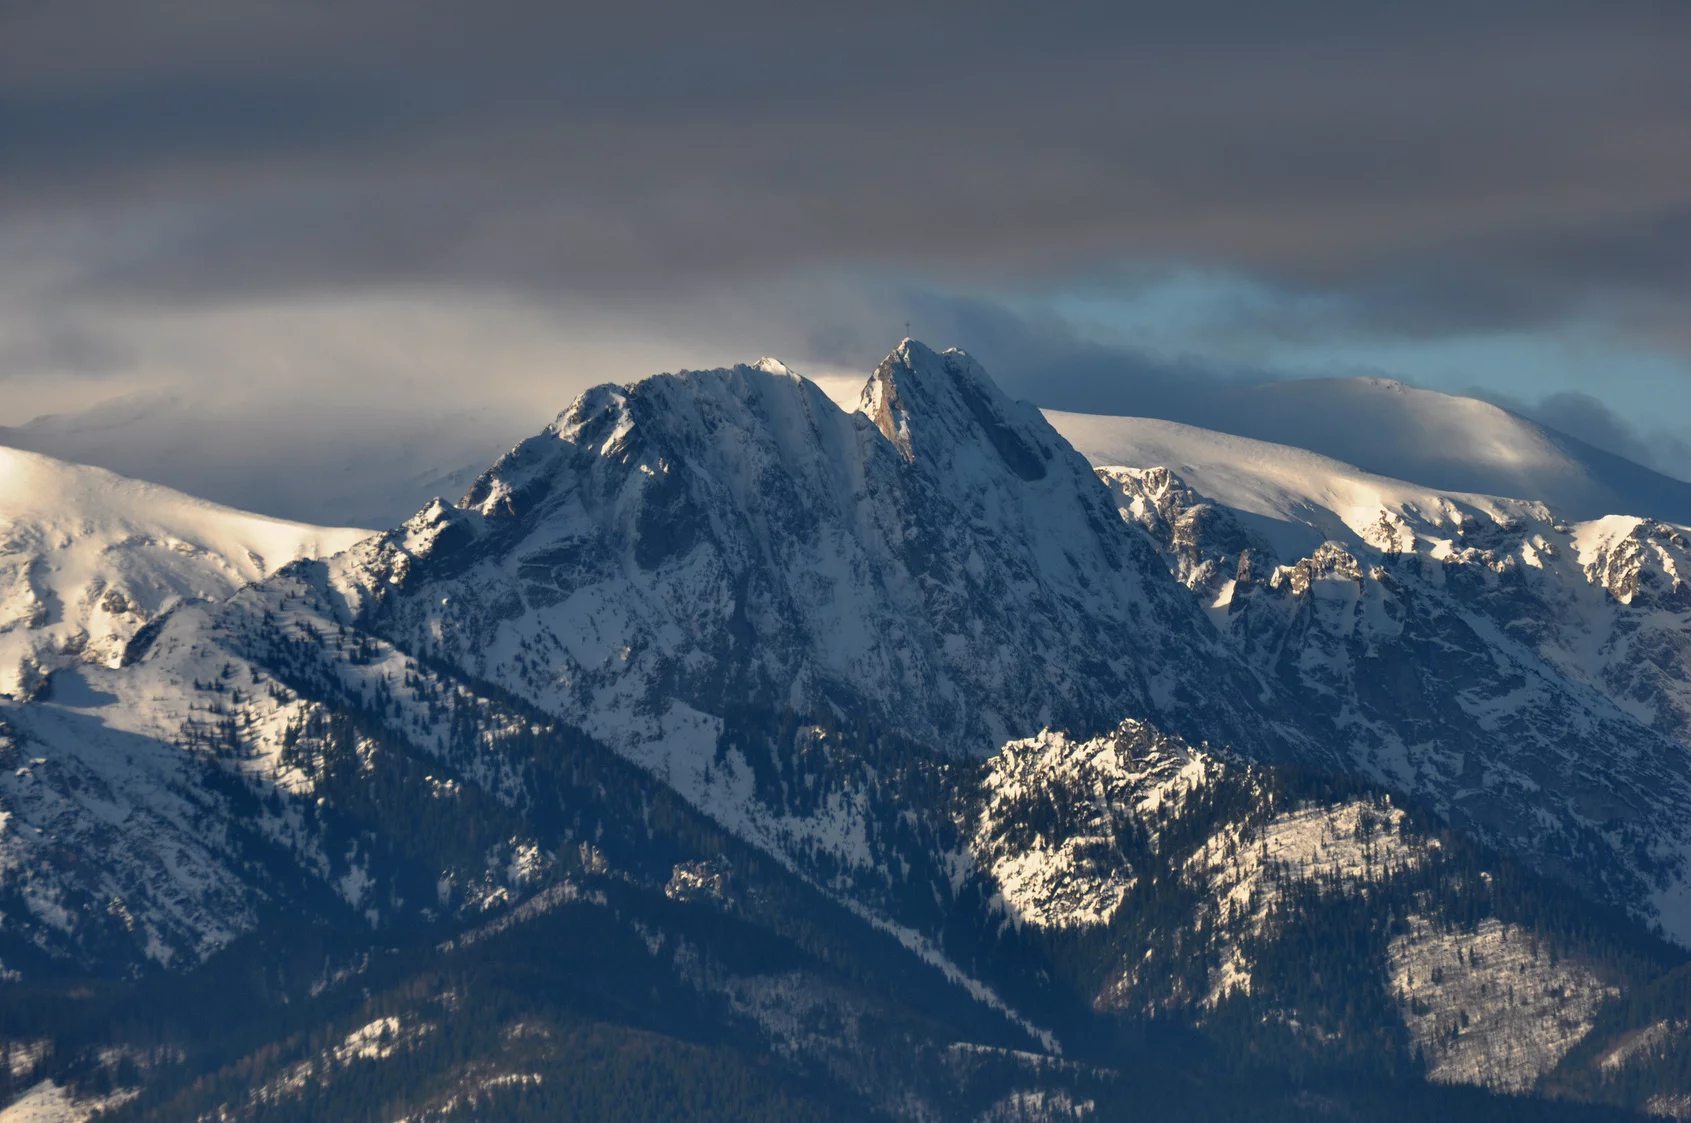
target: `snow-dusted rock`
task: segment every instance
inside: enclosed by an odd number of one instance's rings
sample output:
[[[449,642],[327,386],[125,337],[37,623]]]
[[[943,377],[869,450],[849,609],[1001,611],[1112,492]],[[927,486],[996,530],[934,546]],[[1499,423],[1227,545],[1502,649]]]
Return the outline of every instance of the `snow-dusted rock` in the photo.
[[[990,901],[1015,923],[1049,927],[1108,924],[1137,877],[1130,855],[1155,829],[1157,811],[1201,785],[1220,763],[1143,723],[1129,719],[1110,734],[1080,742],[1054,731],[1006,744],[987,764],[969,842],[972,859],[997,888]]]

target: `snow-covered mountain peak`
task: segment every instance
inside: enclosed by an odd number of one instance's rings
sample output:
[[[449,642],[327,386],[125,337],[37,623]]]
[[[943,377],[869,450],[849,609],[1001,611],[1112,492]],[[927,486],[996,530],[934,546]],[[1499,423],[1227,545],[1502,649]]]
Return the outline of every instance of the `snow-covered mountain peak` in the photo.
[[[755,369],[769,374],[784,375],[797,379],[801,376],[781,360],[768,356],[764,356],[751,365]]]
[[[923,485],[982,522],[997,528],[998,540],[1038,554],[1037,565],[1077,603],[1097,596],[1101,589],[1088,587],[1087,571],[1129,569],[1133,546],[1116,535],[1113,503],[1097,483],[1089,464],[1032,404],[1010,400],[975,360],[957,348],[938,353],[914,339],[906,339],[875,369],[863,393],[859,412],[889,441]],[[1120,603],[1140,599],[1140,592],[1124,588],[1116,594]]]
[[[736,698],[890,722],[914,739],[982,752],[1055,721],[1079,730],[1106,728],[1128,713],[1145,713],[1187,730],[1192,712],[1230,706],[1197,692],[1195,684],[1229,676],[1185,591],[1169,583],[1152,545],[1121,521],[1108,488],[1032,406],[1010,402],[968,356],[905,341],[870,379],[868,412],[846,413],[810,380],[756,366],[681,372],[588,391],[545,432],[518,445],[479,479],[456,511],[438,508],[334,563],[331,581],[355,619],[462,661],[465,667],[642,755],[634,740],[663,734],[645,718],[679,705],[709,715]],[[1256,735],[1234,715],[1217,715],[1216,740]]]
[[[313,527],[233,510],[155,485],[32,453],[0,447],[0,694],[30,696],[53,670],[85,661],[115,666],[136,631],[181,601],[221,598],[297,559],[342,551],[371,533],[365,530]]]
[[[779,438],[785,468],[807,471],[808,447],[818,440],[832,451],[857,441],[861,424],[839,409],[822,390],[774,359],[727,368],[660,374],[624,386],[606,384],[586,390],[543,435],[523,442],[495,463],[473,486],[463,505],[489,515],[500,509],[519,510],[523,498],[554,487],[559,472],[569,473],[595,462],[644,465],[641,473],[654,478],[682,468],[686,461],[715,458],[734,434],[768,430]],[[755,480],[731,473],[721,478],[730,487],[756,486]]]

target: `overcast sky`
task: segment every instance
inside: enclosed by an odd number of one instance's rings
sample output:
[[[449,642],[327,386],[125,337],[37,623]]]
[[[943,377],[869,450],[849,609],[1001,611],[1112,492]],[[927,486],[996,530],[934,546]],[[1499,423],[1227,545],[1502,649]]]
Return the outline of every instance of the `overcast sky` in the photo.
[[[497,444],[540,426],[586,384],[775,354],[818,374],[865,371],[905,333],[974,351],[1013,392],[1060,407],[1118,410],[1217,382],[1379,372],[1451,392],[1477,392],[1684,477],[1691,469],[1691,5],[1677,2],[1302,3],[896,4],[564,4],[519,0],[450,4],[421,0],[0,0],[0,426],[114,400],[164,402],[242,435],[216,457],[270,456],[314,434],[415,434],[450,416]]]

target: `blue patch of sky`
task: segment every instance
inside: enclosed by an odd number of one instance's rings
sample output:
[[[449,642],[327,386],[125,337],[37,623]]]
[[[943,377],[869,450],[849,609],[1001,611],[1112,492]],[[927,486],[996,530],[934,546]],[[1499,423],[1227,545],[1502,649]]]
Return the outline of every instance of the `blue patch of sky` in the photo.
[[[1178,268],[1140,271],[1008,297],[1008,303],[1025,312],[1054,312],[1085,337],[1225,370],[1258,373],[1271,379],[1379,375],[1454,394],[1482,393],[1530,403],[1563,391],[1589,394],[1641,429],[1678,428],[1691,416],[1691,358],[1628,336],[1621,328],[1596,320],[1578,320],[1519,330],[1409,335],[1391,333],[1356,319],[1344,294],[1286,290],[1234,272]]]

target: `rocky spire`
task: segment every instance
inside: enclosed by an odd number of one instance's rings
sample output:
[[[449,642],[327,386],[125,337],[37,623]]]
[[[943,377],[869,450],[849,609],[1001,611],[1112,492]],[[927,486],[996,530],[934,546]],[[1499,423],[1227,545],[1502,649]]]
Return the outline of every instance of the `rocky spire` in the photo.
[[[1034,407],[1009,400],[974,359],[956,348],[939,353],[908,337],[875,369],[864,389],[859,407],[907,460],[938,458],[943,461],[954,448],[982,445],[992,450],[1014,474],[1029,482],[1044,478],[1058,442]]]

